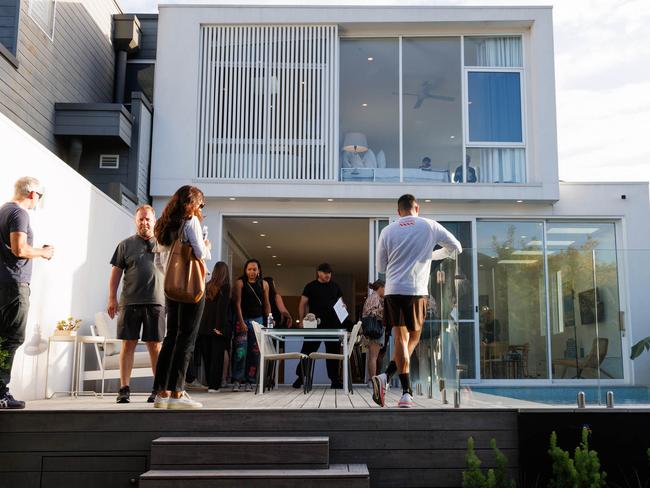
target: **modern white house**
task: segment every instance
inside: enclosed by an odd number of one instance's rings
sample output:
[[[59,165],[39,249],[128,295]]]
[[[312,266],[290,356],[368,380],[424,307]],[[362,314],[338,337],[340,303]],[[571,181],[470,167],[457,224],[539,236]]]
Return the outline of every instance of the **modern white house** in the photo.
[[[626,384],[647,382],[647,360],[629,361],[630,344],[650,333],[647,285],[650,232],[648,221],[648,183],[567,183],[558,181],[552,9],[548,7],[454,7],[252,6],[234,3],[223,5],[160,5],[155,75],[151,194],[159,208],[180,185],[197,184],[207,196],[206,221],[217,252],[212,255],[229,263],[237,276],[246,257],[260,258],[265,274],[275,276],[286,301],[292,306],[319,262],[331,262],[350,308],[360,309],[368,280],[375,279],[374,244],[382,227],[396,216],[396,198],[412,192],[422,204],[422,215],[441,221],[455,232],[465,247],[454,276],[440,277],[441,262],[432,266],[431,334],[436,335],[436,326],[458,302],[460,362],[466,366],[463,382],[493,384],[588,384],[597,380]],[[425,348],[419,361],[426,364],[431,351]]]

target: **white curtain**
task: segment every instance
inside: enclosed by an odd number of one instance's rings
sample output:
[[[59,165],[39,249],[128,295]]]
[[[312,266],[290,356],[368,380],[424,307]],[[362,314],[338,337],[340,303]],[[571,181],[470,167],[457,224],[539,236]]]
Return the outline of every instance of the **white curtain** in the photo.
[[[525,168],[525,150],[521,148],[484,148],[480,150],[479,173],[479,181],[489,183],[523,183],[526,181]]]
[[[476,44],[476,57],[478,66],[493,67],[522,67],[522,45],[520,37],[496,37],[494,38],[485,38]]]

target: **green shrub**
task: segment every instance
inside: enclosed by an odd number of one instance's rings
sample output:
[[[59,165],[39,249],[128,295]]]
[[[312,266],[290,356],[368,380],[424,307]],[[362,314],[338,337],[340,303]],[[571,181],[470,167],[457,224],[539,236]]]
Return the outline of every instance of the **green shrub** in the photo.
[[[606,473],[601,471],[597,451],[589,450],[588,439],[588,430],[585,426],[582,431],[582,439],[580,445],[576,447],[573,460],[568,452],[560,448],[557,444],[557,436],[555,432],[551,433],[549,453],[552,461],[552,477],[548,486],[550,488],[599,488],[605,486]]]
[[[491,439],[490,445],[495,454],[496,464],[496,469],[489,468],[486,475],[483,473],[480,467],[482,463],[475,452],[474,445],[474,441],[472,437],[469,437],[466,458],[467,469],[463,472],[463,488],[515,488],[516,485],[514,480],[510,479],[507,470],[507,459],[497,447],[495,439]]]

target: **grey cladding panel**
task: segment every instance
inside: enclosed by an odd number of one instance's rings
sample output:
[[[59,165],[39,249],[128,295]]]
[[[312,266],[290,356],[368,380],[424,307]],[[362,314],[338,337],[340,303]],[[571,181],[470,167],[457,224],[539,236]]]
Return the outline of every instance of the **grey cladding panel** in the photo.
[[[141,45],[138,51],[129,56],[130,59],[156,59],[157,39],[158,19],[158,15],[136,15],[140,21],[141,37]]]

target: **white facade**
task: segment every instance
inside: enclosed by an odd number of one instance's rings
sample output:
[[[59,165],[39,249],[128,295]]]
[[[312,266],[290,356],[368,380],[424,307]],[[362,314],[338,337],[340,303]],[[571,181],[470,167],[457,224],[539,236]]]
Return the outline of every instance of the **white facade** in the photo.
[[[563,380],[552,363],[570,357],[572,347],[576,358],[588,356],[594,328],[581,310],[578,323],[554,327],[554,309],[552,288],[567,270],[552,270],[550,232],[560,236],[572,231],[570,225],[602,224],[611,227],[612,248],[598,251],[611,254],[617,272],[611,287],[615,296],[606,297],[607,323],[598,337],[608,336],[610,349],[602,366],[614,368],[612,383],[650,383],[648,357],[629,361],[629,346],[650,333],[646,320],[650,307],[645,297],[650,267],[647,183],[560,183],[558,179],[552,16],[550,7],[324,7],[161,5],[159,18],[151,181],[151,192],[158,209],[179,186],[192,183],[202,189],[207,197],[206,220],[213,241],[215,258],[240,261],[250,255],[249,249],[229,236],[235,218],[265,219],[316,218],[358,219],[359,230],[368,234],[367,279],[375,279],[373,259],[373,225],[394,217],[397,197],[412,192],[422,204],[422,215],[444,222],[466,223],[470,236],[464,247],[472,248],[468,271],[474,279],[471,317],[466,320],[471,332],[466,358],[478,369],[469,381],[494,381],[590,383],[593,377]],[[446,181],[411,181],[407,176],[418,169],[406,168],[404,122],[406,108],[403,95],[399,103],[399,167],[395,172],[398,181],[345,180],[342,176],[339,89],[349,71],[340,71],[341,43],[354,39],[394,39],[399,48],[399,93],[404,95],[402,71],[406,72],[403,46],[408,40],[444,37],[462,40],[475,36],[512,36],[520,38],[524,62],[518,70],[507,68],[503,72],[520,72],[522,144],[525,149],[525,178],[515,183],[476,181],[452,185],[449,166]],[[483,375],[485,339],[479,334],[480,308],[496,308],[497,292],[488,306],[483,303],[481,260],[490,253],[481,251],[481,228],[492,222],[534,224],[543,230],[542,251],[529,242],[519,255],[545,256],[539,272],[540,287],[539,324],[537,337],[538,351],[526,349],[526,364],[535,374]],[[283,93],[288,101],[277,126],[290,131],[291,123],[306,124],[304,112],[282,126],[296,96],[283,82],[282,68],[288,80],[310,63],[288,49],[278,54],[279,79],[259,86],[260,77],[276,77],[252,62],[252,74],[237,78],[233,86],[220,71],[205,71],[209,63],[242,68],[255,59],[256,42],[270,35],[292,40],[294,35],[309,42],[325,39],[311,51],[324,74],[333,69],[334,81],[309,86],[318,90],[317,112],[333,126],[317,126],[308,142],[317,148],[311,169],[289,157],[298,142],[286,135],[275,139],[255,125],[255,114],[272,114],[255,97],[261,86]],[[294,295],[300,293],[300,283],[309,278],[312,263],[297,263],[293,269],[273,269]],[[463,116],[462,161],[470,151],[467,95],[469,71],[483,72],[489,69],[469,69],[461,65]],[[206,147],[231,144],[219,154],[231,172],[206,171]],[[514,317],[527,314],[510,292],[509,340],[511,347],[518,333]],[[240,35],[249,36],[239,43],[251,47],[253,54],[230,52],[218,42]],[[308,36],[301,26],[337,33],[338,46],[333,52],[328,39]],[[586,291],[600,292],[596,284],[571,291],[571,310],[585,304]],[[227,96],[217,93],[221,87],[245,105],[227,107]],[[275,158],[264,159],[261,153],[271,147]],[[217,124],[234,127],[229,137]],[[291,237],[299,242],[302,229],[297,228]],[[555,239],[569,247],[575,241]],[[505,280],[514,280],[515,273],[505,274]],[[317,170],[321,164],[334,172]],[[590,241],[580,250],[586,254]]]

